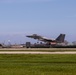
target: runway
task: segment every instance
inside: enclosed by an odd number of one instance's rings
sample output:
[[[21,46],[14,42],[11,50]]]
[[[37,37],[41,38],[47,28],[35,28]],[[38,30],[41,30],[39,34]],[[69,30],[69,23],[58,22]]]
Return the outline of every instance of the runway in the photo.
[[[27,52],[21,51],[0,51],[0,54],[76,54],[76,51],[63,52],[37,52],[25,51]]]
[[[5,51],[4,50],[8,51],[8,50],[12,51],[11,50],[15,51],[16,50],[17,51],[22,50],[26,51],[27,50],[38,50],[36,51],[41,50],[68,50],[66,51],[72,50],[76,50],[76,48],[0,48],[0,52],[1,50]]]

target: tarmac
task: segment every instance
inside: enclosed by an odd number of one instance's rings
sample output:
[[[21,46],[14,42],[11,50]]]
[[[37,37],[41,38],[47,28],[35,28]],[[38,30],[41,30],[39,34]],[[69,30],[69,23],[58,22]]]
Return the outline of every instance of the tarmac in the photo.
[[[0,54],[76,54],[76,52],[75,51],[63,52],[32,52],[30,51],[31,52],[26,51],[28,52],[20,51],[0,51]]]
[[[76,48],[0,48],[0,54],[76,54]],[[46,52],[48,51],[46,50],[51,50],[49,51],[53,50],[56,52]],[[36,51],[31,51],[34,50]],[[21,50],[22,50],[22,51],[21,52]],[[40,50],[41,50],[41,51],[40,52]],[[43,52],[43,50],[44,50],[44,51]],[[58,50],[59,50],[60,51],[58,51]],[[65,52],[65,50],[66,50],[66,51]],[[56,50],[57,50],[57,51],[56,51]]]
[[[13,50],[13,51],[18,50],[18,51],[21,50],[25,50],[23,51],[30,50],[68,50],[66,51],[72,50],[76,50],[76,48],[0,48],[0,51],[4,50],[8,51],[9,49],[10,51]]]

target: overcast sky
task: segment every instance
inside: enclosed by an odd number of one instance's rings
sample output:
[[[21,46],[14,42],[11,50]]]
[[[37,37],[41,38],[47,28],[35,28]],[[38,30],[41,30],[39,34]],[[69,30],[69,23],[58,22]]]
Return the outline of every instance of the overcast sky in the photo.
[[[11,41],[14,40],[16,42],[20,42],[20,41],[24,42],[25,41],[29,41],[26,37],[25,39],[25,35],[30,34],[37,34],[51,38],[55,38],[61,33],[67,34],[66,35],[66,40],[71,41],[75,41],[76,39],[76,0],[0,0],[0,40],[2,43],[5,39],[5,41],[11,39]]]

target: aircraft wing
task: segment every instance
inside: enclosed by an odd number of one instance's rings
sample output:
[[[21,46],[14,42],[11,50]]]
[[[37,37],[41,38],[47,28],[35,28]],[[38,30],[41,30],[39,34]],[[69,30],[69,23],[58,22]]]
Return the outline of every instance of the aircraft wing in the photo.
[[[43,37],[42,41],[47,42],[55,42],[55,40],[54,39],[50,39]]]

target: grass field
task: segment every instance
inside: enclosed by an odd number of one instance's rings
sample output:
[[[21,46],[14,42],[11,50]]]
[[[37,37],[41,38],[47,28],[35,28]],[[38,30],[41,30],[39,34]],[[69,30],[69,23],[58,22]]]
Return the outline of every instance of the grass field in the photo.
[[[39,55],[41,54],[37,55],[39,54],[35,55],[35,54],[30,55],[32,54],[20,55],[6,55],[2,54],[4,55],[0,55],[0,75],[76,75],[76,55]]]

